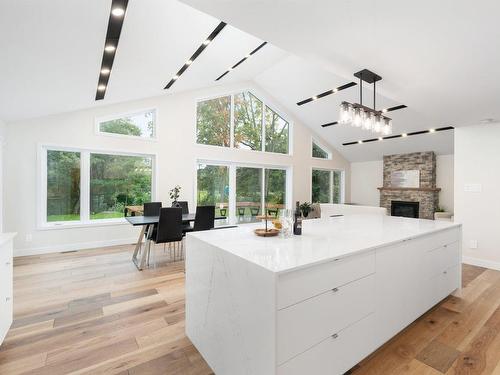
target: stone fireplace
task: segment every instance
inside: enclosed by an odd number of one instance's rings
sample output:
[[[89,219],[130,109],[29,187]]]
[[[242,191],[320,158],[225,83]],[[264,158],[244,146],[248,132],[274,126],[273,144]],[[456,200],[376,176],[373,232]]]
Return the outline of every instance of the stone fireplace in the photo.
[[[394,155],[388,155],[383,157],[383,186],[379,187],[380,195],[380,206],[385,208],[392,214],[400,216],[414,217],[415,210],[418,209],[418,217],[425,219],[433,219],[435,211],[439,203],[439,194],[440,188],[436,188],[436,157],[434,152],[421,152],[417,153]],[[393,186],[393,172],[401,172],[403,171],[419,171],[419,180],[418,187],[407,187]]]

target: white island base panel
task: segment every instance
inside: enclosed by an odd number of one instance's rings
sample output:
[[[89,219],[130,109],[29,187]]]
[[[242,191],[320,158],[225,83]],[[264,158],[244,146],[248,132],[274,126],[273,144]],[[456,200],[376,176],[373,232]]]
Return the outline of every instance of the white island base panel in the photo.
[[[461,285],[461,228],[459,224],[369,215],[353,215],[345,217],[311,220],[304,223],[303,235],[288,239],[256,237],[252,232],[256,225],[244,225],[237,228],[188,234],[187,239],[186,268],[186,334],[217,375],[264,375],[343,374]]]

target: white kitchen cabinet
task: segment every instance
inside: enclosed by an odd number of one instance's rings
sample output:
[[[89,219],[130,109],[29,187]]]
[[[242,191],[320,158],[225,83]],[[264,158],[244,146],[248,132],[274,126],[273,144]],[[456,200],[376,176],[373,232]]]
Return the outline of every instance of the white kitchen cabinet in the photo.
[[[0,346],[3,341],[12,323],[13,317],[13,239],[16,234],[9,233],[0,234]]]

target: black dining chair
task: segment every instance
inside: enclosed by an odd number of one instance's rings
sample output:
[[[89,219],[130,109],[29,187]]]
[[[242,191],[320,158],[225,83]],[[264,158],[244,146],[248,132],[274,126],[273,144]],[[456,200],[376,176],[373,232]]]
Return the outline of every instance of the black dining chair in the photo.
[[[162,207],[162,202],[148,202],[143,204],[143,216],[159,216],[160,210]]]
[[[182,210],[182,215],[189,214],[189,212],[188,201],[177,201],[176,205],[174,202],[172,205],[172,207],[180,207]]]
[[[159,216],[160,210],[162,207],[162,202],[147,202],[143,204],[143,216]],[[156,236],[157,228],[157,224],[154,224],[152,230],[152,237]],[[146,229],[146,233],[148,233],[149,229],[149,225]]]
[[[176,245],[180,242],[180,250],[182,255],[183,245],[182,241],[183,237],[182,214],[182,209],[179,207],[168,207],[160,209],[157,231],[155,236],[151,236],[150,240],[157,244],[170,244],[174,243],[174,261],[176,256]]]
[[[198,206],[196,210],[195,218],[193,227],[185,229],[185,232],[200,231],[209,230],[214,228],[215,216],[215,206]]]

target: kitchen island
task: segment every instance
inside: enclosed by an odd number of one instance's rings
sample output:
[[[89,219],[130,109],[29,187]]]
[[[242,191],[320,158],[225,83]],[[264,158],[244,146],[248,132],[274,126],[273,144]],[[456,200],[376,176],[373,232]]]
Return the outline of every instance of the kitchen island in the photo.
[[[304,221],[302,236],[294,236],[288,239],[256,237],[252,231],[263,224],[250,224],[230,229],[191,233],[187,236],[186,257],[186,334],[217,375],[253,374],[257,375],[342,374],[360,361],[461,285],[461,225],[455,223],[374,215],[350,215]]]

